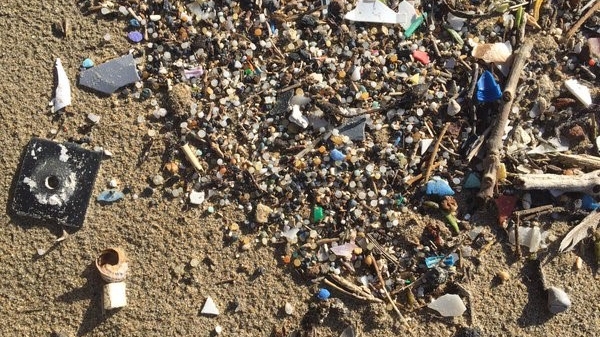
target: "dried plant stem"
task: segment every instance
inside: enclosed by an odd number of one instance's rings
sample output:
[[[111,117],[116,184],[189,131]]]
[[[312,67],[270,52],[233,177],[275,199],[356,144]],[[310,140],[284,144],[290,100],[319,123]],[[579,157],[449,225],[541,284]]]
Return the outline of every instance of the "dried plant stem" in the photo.
[[[522,256],[519,241],[519,232],[520,220],[520,216],[518,213],[516,217],[515,230],[515,254],[518,260],[521,256]]]
[[[409,327],[408,323],[402,314],[397,307],[395,303],[387,290],[386,286],[376,259],[371,255],[370,254],[371,258],[372,258],[374,267],[376,271],[378,278],[381,284],[383,290],[388,300],[392,306],[394,310],[399,317],[403,324],[407,327]]]
[[[447,131],[450,124],[451,123],[446,123],[441,131],[439,136],[434,146],[433,151],[429,160],[424,176],[424,181],[426,182],[428,181],[431,174],[432,169],[439,150],[440,144],[444,136]]]
[[[490,136],[486,144],[487,153],[483,162],[484,168],[484,173],[478,197],[486,201],[492,199],[497,181],[497,171],[501,161],[501,154],[503,147],[503,143],[502,138],[504,134],[506,124],[507,124],[513,103],[516,89],[519,79],[524,67],[530,56],[533,45],[533,41],[528,41],[516,52],[510,75],[503,94],[504,103],[499,117],[493,127]]]

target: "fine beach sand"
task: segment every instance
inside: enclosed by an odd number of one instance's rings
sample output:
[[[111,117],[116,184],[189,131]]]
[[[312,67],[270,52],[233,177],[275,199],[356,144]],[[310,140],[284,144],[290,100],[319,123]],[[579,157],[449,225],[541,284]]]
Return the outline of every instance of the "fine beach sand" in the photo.
[[[36,249],[48,249],[61,234],[61,228],[10,218],[4,211],[0,219],[0,336],[49,336],[56,331],[71,336],[211,336],[216,325],[223,326],[223,336],[280,336],[272,332],[285,328],[289,332],[298,329],[317,288],[292,268],[279,263],[283,245],[255,246],[244,252],[224,240],[225,226],[232,221],[241,221],[244,215],[232,207],[218,210],[218,214],[207,214],[205,208],[184,207],[182,200],[164,197],[158,190],[151,198],[133,199],[129,196],[117,203],[103,206],[91,200],[83,228],[38,259]],[[102,117],[89,134],[92,146],[101,146],[115,154],[102,162],[93,192],[94,197],[107,187],[108,180],[114,179],[139,194],[154,174],[161,172],[162,142],[155,142],[148,158],[141,167],[135,167],[149,126],[136,124],[137,115],[149,115],[153,109],[149,102],[125,101],[116,97],[103,97],[75,86],[81,60],[90,57],[98,64],[128,52],[129,44],[125,37],[123,20],[105,20],[82,15],[75,2],[66,0],[30,1],[7,0],[0,4],[0,73],[0,138],[3,174],[0,180],[0,203],[6,206],[22,150],[33,135],[63,141],[81,138],[80,128],[88,124],[86,117],[89,112]],[[471,281],[461,283],[471,291],[476,321],[472,322],[468,312],[454,320],[440,317],[426,308],[402,311],[410,319],[413,336],[452,336],[460,326],[474,324],[482,329],[484,336],[593,336],[600,333],[600,286],[594,275],[595,265],[592,249],[583,252],[583,269],[574,271],[575,253],[553,255],[545,269],[549,283],[564,288],[574,304],[566,313],[552,316],[546,311],[544,293],[535,278],[531,264],[525,258],[515,261],[505,233],[490,223],[491,231],[497,240],[471,269]],[[395,315],[383,305],[368,304],[333,291],[332,296],[341,298],[349,310],[345,317],[332,316],[313,330],[314,336],[338,336],[348,324],[355,324],[360,336],[399,336],[412,335],[398,325]],[[92,264],[101,249],[120,245],[128,254],[131,262],[127,280],[129,305],[118,312],[102,313],[101,297],[103,282]],[[72,85],[73,103],[61,126],[51,113],[48,104],[53,94],[53,68],[56,57],[61,59]],[[72,37],[64,38],[53,35],[52,24],[68,17],[73,27]],[[198,314],[207,296],[212,296],[221,312],[216,318]],[[569,228],[564,222],[550,225],[554,238],[560,238]],[[508,270],[512,279],[500,285],[493,276],[500,270]],[[283,308],[287,301],[295,307],[292,315],[286,315]],[[202,261],[195,269],[188,265],[193,257]],[[549,252],[556,252],[559,239],[550,244]],[[258,267],[264,267],[264,275],[252,277]],[[107,32],[113,38],[107,43],[102,39]],[[240,311],[233,310],[237,301]]]

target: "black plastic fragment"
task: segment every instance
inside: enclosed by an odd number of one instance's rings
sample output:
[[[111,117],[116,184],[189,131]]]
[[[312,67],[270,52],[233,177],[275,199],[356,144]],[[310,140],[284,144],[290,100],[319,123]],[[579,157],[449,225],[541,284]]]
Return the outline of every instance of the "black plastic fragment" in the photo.
[[[52,221],[66,226],[81,227],[83,224],[89,201],[101,160],[101,153],[88,150],[72,143],[58,143],[48,140],[33,137],[29,143],[24,154],[11,202],[10,209],[17,215],[36,219]]]
[[[133,55],[129,54],[119,58],[113,59],[107,62],[83,71],[81,71],[79,84],[102,93],[110,94],[122,87],[129,84],[134,83],[140,80]]]

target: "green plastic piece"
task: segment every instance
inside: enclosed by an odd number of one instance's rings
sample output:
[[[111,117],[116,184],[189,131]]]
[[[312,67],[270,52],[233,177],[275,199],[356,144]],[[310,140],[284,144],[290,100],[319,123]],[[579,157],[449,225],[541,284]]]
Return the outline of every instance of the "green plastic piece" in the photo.
[[[405,38],[408,38],[414,34],[414,33],[421,25],[425,20],[427,17],[427,15],[428,14],[424,13],[416,19],[409,27],[404,33]]]
[[[454,30],[450,28],[446,28],[447,32],[451,35],[458,44],[462,46],[464,43],[464,42],[458,33]]]
[[[445,216],[446,220],[448,223],[457,234],[461,233],[460,232],[458,225],[457,219],[455,217],[452,213],[447,213]]]
[[[314,223],[321,221],[324,217],[324,212],[322,207],[318,206],[314,206],[313,211],[313,222],[316,222]]]

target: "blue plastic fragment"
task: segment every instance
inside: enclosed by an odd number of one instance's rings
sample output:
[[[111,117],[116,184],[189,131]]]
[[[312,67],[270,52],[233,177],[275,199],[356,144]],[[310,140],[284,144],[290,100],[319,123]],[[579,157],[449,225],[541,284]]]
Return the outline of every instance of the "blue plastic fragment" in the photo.
[[[320,288],[316,296],[320,300],[327,300],[330,296],[331,295],[329,291],[328,290],[324,288]]]
[[[108,203],[112,203],[124,198],[124,193],[118,190],[114,189],[109,189],[102,192],[98,195],[97,200],[99,202]]]
[[[444,260],[444,256],[434,256],[425,258],[425,263],[427,268],[429,269],[435,267],[443,258],[443,264],[448,267],[454,266],[455,264],[458,260],[458,255],[453,253],[454,254],[451,254],[447,257]]]
[[[137,19],[133,18],[129,20],[129,25],[133,27],[140,27],[140,23]]]
[[[127,34],[127,35],[130,40],[135,43],[141,42],[143,40],[143,36],[140,32],[136,31],[132,31]]]
[[[89,58],[87,58],[82,62],[82,66],[87,69],[88,68],[90,68],[94,66],[94,62]]]
[[[494,78],[491,72],[485,70],[477,82],[477,91],[476,96],[478,101],[483,102],[492,102],[497,100],[502,97],[502,92],[499,85]]]
[[[476,189],[480,188],[481,184],[481,182],[477,174],[473,173],[468,174],[465,180],[463,187],[467,189]]]
[[[434,178],[426,183],[426,195],[434,195],[442,197],[445,196],[451,196],[455,194],[455,193],[449,185],[447,181],[440,178]]]
[[[582,198],[582,209],[590,211],[593,210],[600,208],[600,203],[596,202],[592,197],[588,195],[584,195]]]
[[[330,158],[335,161],[340,161],[345,160],[346,156],[340,151],[336,149],[333,149],[330,154]]]

